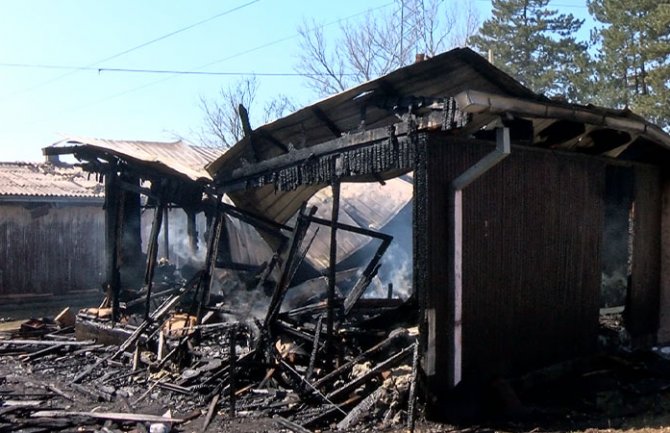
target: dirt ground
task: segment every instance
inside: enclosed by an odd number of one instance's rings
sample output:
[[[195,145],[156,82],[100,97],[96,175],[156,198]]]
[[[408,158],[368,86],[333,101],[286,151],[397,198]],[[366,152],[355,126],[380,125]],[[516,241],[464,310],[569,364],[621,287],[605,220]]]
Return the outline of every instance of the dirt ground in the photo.
[[[347,430],[337,430],[334,421],[305,431],[287,421],[299,411],[320,410],[286,402],[291,397],[281,393],[255,401],[250,392],[237,400],[235,417],[230,414],[224,394],[207,428],[203,430],[211,400],[196,392],[182,393],[159,386],[166,371],[141,371],[136,376],[128,366],[117,361],[101,365],[84,381],[73,384],[73,378],[116,349],[112,346],[92,345],[76,350],[45,352],[20,346],[4,345],[0,338],[0,432],[138,432],[228,432],[232,433],[265,432],[345,431],[352,432],[407,432],[406,413],[399,410],[393,420],[386,419],[372,407],[362,422]],[[587,358],[563,363],[516,378],[500,379],[464,385],[455,391],[448,405],[432,408],[432,418],[441,418],[442,422],[426,421],[423,406],[419,406],[415,432],[452,432],[467,433],[490,432],[528,433],[541,432],[670,432],[670,362],[665,351],[632,351],[619,349]],[[159,423],[96,420],[73,412],[162,415],[169,409],[172,417],[186,420],[169,428]],[[68,416],[51,418],[36,416],[36,411],[68,411]],[[286,418],[268,417],[268,406],[283,407]],[[19,322],[0,322],[0,331],[16,328]]]
[[[568,373],[557,383],[546,383],[542,389],[533,389],[519,395],[524,401],[525,413],[480,420],[464,421],[457,425],[419,420],[415,427],[415,432],[508,432],[512,433],[553,431],[612,432],[670,432],[670,396],[668,379],[646,376],[649,372],[642,372],[642,362],[657,373],[666,368],[670,371],[670,363],[646,354],[626,359],[619,359],[613,364],[602,361],[601,369],[582,374]],[[52,367],[39,363],[25,363],[13,356],[0,357],[0,398],[3,402],[21,400],[27,402],[38,400],[42,402],[40,407],[55,410],[136,413],[160,415],[169,407],[194,408],[183,412],[172,412],[173,417],[195,417],[191,420],[172,427],[174,432],[201,432],[207,408],[196,401],[190,402],[165,390],[154,387],[140,403],[136,392],[145,391],[146,387],[118,392],[112,401],[102,401],[75,388],[70,384],[72,367],[64,364]],[[274,419],[262,416],[262,411],[246,411],[242,407],[234,419],[223,409],[217,413],[206,431],[238,433],[257,432],[291,432]],[[8,424],[0,421],[0,432],[78,431],[85,432],[149,431],[150,426],[146,423],[129,424],[125,423],[101,422],[96,427],[84,421],[77,427],[62,429],[55,418],[52,429],[44,425],[44,419],[37,425]],[[358,432],[408,432],[406,425],[383,427],[376,423],[345,431]],[[44,398],[49,389],[57,389],[74,399],[70,400],[59,396]],[[5,410],[3,406],[0,410],[0,420]],[[334,431],[327,428],[318,431]]]

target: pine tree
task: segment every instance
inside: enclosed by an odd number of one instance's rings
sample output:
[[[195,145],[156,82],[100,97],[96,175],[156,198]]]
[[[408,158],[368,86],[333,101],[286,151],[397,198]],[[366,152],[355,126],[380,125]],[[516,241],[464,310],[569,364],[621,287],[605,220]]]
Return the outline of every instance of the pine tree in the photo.
[[[494,64],[536,92],[552,96],[560,96],[572,101],[583,100],[582,93],[588,87],[590,66],[586,43],[577,41],[575,35],[584,22],[569,14],[559,14],[558,11],[548,9],[549,0],[493,0],[493,16],[482,24],[479,34],[469,39],[470,44],[485,56],[491,50]]]
[[[635,112],[665,128],[670,128],[670,4],[652,0],[637,0],[633,2],[625,2],[621,0],[588,0],[589,11],[600,25],[594,30],[593,39],[599,49],[597,56],[596,92],[599,104],[620,108],[629,107]]]

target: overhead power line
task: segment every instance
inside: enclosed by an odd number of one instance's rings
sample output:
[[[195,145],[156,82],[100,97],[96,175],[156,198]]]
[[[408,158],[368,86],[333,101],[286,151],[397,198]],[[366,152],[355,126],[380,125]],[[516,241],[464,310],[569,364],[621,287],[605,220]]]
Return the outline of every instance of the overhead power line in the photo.
[[[296,76],[307,77],[328,75],[325,73],[306,73],[284,72],[250,72],[228,71],[210,71],[188,70],[141,69],[133,68],[102,68],[90,66],[74,66],[62,65],[40,64],[12,63],[0,63],[0,67],[17,68],[42,69],[49,69],[79,71],[90,71],[100,73],[129,73],[152,74],[189,75],[231,76],[269,76],[278,77],[285,76],[289,77]],[[350,73],[345,73],[342,75],[352,76],[356,74]]]
[[[64,110],[64,113],[68,113],[102,103],[146,88],[172,79],[180,76],[174,73],[164,77],[99,99]],[[299,37],[299,32],[294,34],[280,38],[274,40],[230,55],[226,57],[215,60],[199,66],[193,69],[199,70],[225,61],[253,53],[260,50]],[[362,15],[366,13],[378,10],[391,6],[395,2],[389,2],[375,8],[369,9],[310,28],[309,30],[315,30],[324,28],[333,25],[338,24]]]
[[[21,89],[11,93],[4,95],[2,99],[20,94],[29,92],[45,86],[71,75],[81,70],[86,70],[96,65],[122,56],[150,45],[214,20],[249,6],[261,0],[251,0],[251,1],[230,9],[226,10],[199,21],[180,28],[162,35],[150,40],[117,53],[94,61],[82,67],[62,67],[51,65],[43,67],[50,69],[68,69],[70,71],[25,89]]]

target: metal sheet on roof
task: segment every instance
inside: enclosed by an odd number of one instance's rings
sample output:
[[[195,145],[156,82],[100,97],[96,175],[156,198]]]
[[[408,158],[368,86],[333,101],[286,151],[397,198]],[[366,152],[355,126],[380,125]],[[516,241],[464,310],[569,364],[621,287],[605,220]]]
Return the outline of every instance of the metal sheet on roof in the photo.
[[[63,197],[100,199],[104,198],[104,186],[92,178],[79,167],[68,165],[55,165],[48,163],[40,163],[0,162],[0,198],[17,197]]]
[[[341,184],[340,199],[339,222],[375,231],[381,231],[406,206],[411,202],[413,195],[413,186],[411,178],[403,176],[386,181],[384,185],[377,183],[345,183]],[[323,227],[316,233],[317,225],[311,225],[305,238],[314,239],[307,255],[307,260],[317,270],[327,269],[329,265],[330,237],[329,229]],[[343,261],[372,241],[371,237],[342,230],[337,230],[337,263]],[[308,206],[317,206],[316,216],[330,221],[332,213],[332,192],[330,188],[324,188],[315,194],[308,202]]]
[[[179,174],[195,181],[211,181],[211,175],[203,168],[220,156],[224,151],[220,149],[208,148],[194,146],[183,140],[172,142],[135,141],[92,138],[70,136],[42,150],[46,155],[55,154],[64,154],[88,151],[103,155],[112,155],[124,160],[144,164],[164,173]]]

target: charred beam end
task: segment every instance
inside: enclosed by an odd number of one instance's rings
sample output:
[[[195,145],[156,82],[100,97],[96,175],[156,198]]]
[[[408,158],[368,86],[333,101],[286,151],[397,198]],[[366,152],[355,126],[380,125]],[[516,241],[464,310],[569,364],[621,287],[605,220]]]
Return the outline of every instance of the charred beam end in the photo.
[[[256,145],[255,138],[258,137],[262,138],[280,149],[285,153],[289,151],[288,147],[269,133],[263,130],[253,131],[250,124],[248,110],[240,103],[238,109],[245,137],[248,137],[256,159],[258,161],[260,156]]]
[[[312,109],[313,114],[328,128],[335,137],[341,137],[342,133],[341,129],[332,121],[322,109],[317,106],[313,106]]]

